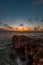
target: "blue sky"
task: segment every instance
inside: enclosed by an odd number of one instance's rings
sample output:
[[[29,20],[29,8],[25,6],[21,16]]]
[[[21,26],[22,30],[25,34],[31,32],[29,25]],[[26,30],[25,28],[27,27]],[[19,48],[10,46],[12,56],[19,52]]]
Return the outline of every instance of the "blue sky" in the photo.
[[[31,27],[32,26],[39,25],[43,26],[43,21],[41,23],[41,19],[42,21],[43,19],[43,0],[0,0],[0,21],[1,23],[10,25],[14,27],[17,25],[22,24],[24,24],[24,26],[30,26]],[[35,18],[38,18],[36,21]],[[30,17],[31,20],[29,20]]]

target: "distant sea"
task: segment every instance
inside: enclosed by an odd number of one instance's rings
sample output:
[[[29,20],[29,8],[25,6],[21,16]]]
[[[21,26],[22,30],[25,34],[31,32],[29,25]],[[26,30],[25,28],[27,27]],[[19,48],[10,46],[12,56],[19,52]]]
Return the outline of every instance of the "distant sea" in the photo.
[[[43,33],[40,32],[39,34],[38,32],[36,33],[30,32],[32,33],[28,32],[0,32],[0,37],[3,38],[12,38],[14,34],[15,35],[24,35],[28,36],[32,38],[43,38]]]

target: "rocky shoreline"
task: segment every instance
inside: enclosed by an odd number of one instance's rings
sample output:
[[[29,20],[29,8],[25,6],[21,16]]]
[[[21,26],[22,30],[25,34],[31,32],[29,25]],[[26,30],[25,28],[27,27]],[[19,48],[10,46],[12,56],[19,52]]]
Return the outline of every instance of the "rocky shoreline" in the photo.
[[[39,38],[34,38],[36,39],[32,38],[28,38],[30,37],[23,35],[19,35],[21,36],[14,35],[12,39],[12,43],[13,47],[12,45],[13,50],[10,56],[12,60],[13,59],[19,58],[20,61],[25,63],[25,65],[39,65],[43,62],[40,61],[42,57],[43,59],[43,39]]]
[[[1,41],[0,42],[0,56],[1,60],[0,61],[0,65],[43,65],[43,39],[39,38],[31,38],[27,36],[23,35],[18,36],[16,35],[15,35],[11,38],[13,39],[4,39]]]

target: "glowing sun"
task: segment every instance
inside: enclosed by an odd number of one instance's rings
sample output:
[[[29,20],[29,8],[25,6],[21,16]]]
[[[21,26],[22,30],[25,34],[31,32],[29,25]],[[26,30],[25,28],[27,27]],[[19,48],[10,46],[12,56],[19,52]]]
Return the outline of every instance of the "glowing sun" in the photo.
[[[24,27],[18,27],[18,31],[24,31]]]

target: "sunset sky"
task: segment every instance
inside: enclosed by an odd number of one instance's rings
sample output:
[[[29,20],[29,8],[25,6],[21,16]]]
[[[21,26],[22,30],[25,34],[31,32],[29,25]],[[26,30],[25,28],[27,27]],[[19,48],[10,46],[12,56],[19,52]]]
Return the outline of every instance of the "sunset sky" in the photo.
[[[40,30],[38,31],[43,31],[43,0],[0,0],[0,29],[10,30],[21,31],[31,31],[36,30],[34,31]]]

